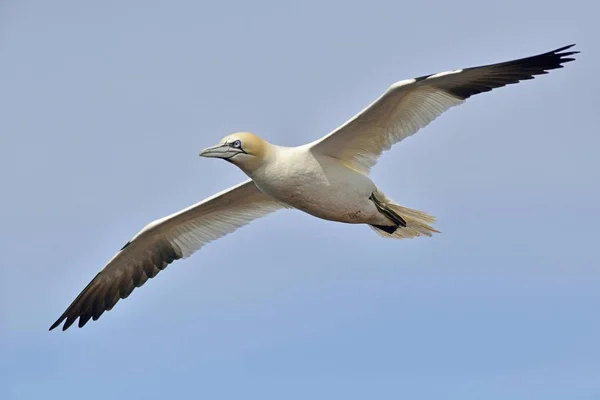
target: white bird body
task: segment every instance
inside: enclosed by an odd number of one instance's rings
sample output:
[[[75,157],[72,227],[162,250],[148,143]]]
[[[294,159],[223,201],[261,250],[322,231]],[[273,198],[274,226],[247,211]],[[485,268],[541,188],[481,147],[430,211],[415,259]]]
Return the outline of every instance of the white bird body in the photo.
[[[399,239],[429,236],[438,231],[431,226],[435,218],[426,213],[396,204],[382,192],[368,176],[382,152],[417,132],[450,108],[463,103],[471,96],[546,73],[574,59],[568,57],[578,52],[566,51],[571,45],[547,53],[507,62],[444,72],[401,81],[394,84],[378,99],[333,132],[314,142],[299,147],[286,147],[270,144],[252,133],[237,133],[225,137],[216,145],[201,151],[200,156],[224,159],[239,167],[250,179],[183,210],[150,223],[137,234],[111,259],[50,328],[54,328],[64,321],[63,331],[79,319],[80,328],[91,319],[95,320],[138,287],[157,274],[175,260],[188,257],[208,243],[230,233],[254,220],[284,208],[293,208],[325,220],[356,224],[366,224],[382,237]]]
[[[378,189],[369,177],[347,167],[337,159],[311,151],[310,146],[286,147],[270,145],[272,149],[270,155],[258,169],[247,173],[261,191],[289,207],[295,208],[319,218],[332,221],[350,223],[385,224],[390,221],[378,212],[369,196]]]

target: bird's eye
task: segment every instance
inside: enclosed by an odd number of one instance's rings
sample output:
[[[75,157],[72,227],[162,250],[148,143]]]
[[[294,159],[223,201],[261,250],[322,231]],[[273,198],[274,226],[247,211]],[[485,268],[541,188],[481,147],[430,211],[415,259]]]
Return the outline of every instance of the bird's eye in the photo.
[[[241,141],[239,140],[237,140],[233,142],[232,145],[235,148],[240,148],[241,146]]]

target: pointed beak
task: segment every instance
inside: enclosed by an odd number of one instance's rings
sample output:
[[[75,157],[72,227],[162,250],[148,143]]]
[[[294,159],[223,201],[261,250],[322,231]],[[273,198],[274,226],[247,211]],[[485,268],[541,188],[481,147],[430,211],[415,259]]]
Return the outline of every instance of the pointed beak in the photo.
[[[213,158],[217,158],[228,159],[243,151],[239,150],[241,149],[231,147],[227,144],[221,144],[214,146],[203,149],[198,155],[202,157]]]

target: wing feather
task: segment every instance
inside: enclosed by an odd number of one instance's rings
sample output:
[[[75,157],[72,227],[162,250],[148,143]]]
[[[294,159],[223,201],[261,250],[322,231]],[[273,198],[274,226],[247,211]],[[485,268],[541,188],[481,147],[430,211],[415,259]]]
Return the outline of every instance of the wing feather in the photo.
[[[230,233],[254,220],[285,207],[261,192],[252,181],[248,180],[179,212],[152,222],[143,229],[116,254],[83,290],[50,328],[51,331],[65,321],[62,329],[66,330],[79,318],[79,327],[83,327],[90,319],[97,320],[104,312],[112,309],[120,299],[127,298],[136,287],[140,287],[149,279],[154,277],[171,263],[176,260],[190,256],[206,244]]]
[[[565,51],[575,45],[570,45],[545,53],[530,57],[489,65],[443,72],[398,82],[390,87],[382,96],[347,122],[326,136],[312,143],[311,147],[313,151],[337,158],[353,169],[368,174],[382,152],[390,149],[393,145],[412,135],[430,123],[448,109],[461,104],[471,96],[525,80],[533,79],[537,75],[545,74],[550,70],[562,68],[563,64],[574,60],[571,56],[578,53],[577,51]]]

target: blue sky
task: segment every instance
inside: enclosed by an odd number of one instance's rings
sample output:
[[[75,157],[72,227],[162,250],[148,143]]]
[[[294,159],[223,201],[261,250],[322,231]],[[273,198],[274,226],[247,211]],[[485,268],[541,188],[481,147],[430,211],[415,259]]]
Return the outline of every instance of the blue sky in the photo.
[[[0,181],[3,185],[0,213],[0,399],[76,398],[345,399],[590,399],[600,397],[600,267],[598,248],[600,216],[600,172],[598,124],[598,6],[590,2],[507,1],[491,3],[472,0],[417,2],[378,1],[284,2],[107,1],[101,2],[4,0],[0,5]],[[546,51],[572,43],[583,52],[577,61],[544,77],[474,97],[384,155],[371,175],[381,188],[399,203],[437,215],[441,236],[407,241],[383,240],[366,227],[328,223],[294,211],[280,211],[208,246],[189,259],[175,263],[96,322],[64,332],[46,329],[113,254],[145,224],[245,179],[241,172],[225,162],[198,158],[198,151],[233,131],[250,130],[277,144],[296,145],[317,139],[348,119],[398,80],[446,70],[508,60]]]

